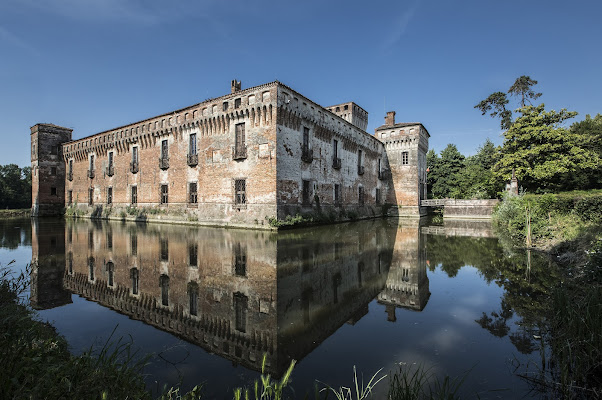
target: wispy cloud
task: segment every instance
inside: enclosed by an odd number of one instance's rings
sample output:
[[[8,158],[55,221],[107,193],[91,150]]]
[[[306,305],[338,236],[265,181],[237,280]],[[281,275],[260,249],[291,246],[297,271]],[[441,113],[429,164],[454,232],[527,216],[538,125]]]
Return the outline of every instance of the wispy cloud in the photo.
[[[39,53],[37,49],[25,41],[21,39],[6,29],[0,26],[0,44],[4,44],[10,47],[17,48],[23,50],[32,55],[36,55]]]
[[[416,1],[410,8],[399,15],[395,20],[392,28],[388,35],[385,39],[382,44],[383,49],[386,50],[390,48],[400,41],[405,33],[413,18],[419,5],[419,1]]]

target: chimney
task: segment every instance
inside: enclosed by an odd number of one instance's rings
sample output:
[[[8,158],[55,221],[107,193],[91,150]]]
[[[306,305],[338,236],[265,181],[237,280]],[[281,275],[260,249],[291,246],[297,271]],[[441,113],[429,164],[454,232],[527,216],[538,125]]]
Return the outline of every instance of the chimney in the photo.
[[[233,80],[231,82],[231,93],[234,93],[241,90],[241,81]]]
[[[390,126],[395,125],[395,116],[396,112],[394,111],[388,111],[385,117],[385,125],[386,125]]]

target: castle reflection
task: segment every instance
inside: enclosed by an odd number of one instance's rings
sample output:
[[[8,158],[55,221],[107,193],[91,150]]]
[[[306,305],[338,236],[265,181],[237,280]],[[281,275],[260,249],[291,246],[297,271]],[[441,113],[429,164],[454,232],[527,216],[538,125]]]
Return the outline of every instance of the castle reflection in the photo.
[[[279,232],[252,231],[163,225],[67,220],[60,226],[33,219],[32,235],[31,305],[40,310],[71,303],[71,294],[78,295],[182,338],[209,351],[253,370],[260,370],[262,355],[267,352],[267,370],[280,377],[292,359],[301,360],[345,323],[356,324],[368,311],[368,304],[376,298],[384,309],[383,317],[395,322],[396,307],[423,311],[430,295],[426,267],[426,237],[417,225],[399,225],[397,220],[377,220]]]

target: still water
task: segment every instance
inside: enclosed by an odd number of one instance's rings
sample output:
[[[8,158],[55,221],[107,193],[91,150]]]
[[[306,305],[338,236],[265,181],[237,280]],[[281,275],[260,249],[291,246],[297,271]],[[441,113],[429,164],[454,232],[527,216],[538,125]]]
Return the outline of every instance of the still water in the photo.
[[[428,226],[423,223],[385,219],[279,232],[273,232],[80,220],[24,220],[0,221],[0,265],[16,260],[10,267],[18,271],[32,263],[29,303],[66,338],[74,354],[102,344],[111,336],[131,341],[140,354],[151,354],[150,365],[145,369],[147,386],[152,390],[180,383],[186,389],[204,381],[207,398],[232,398],[232,388],[247,385],[259,375],[263,353],[267,353],[267,373],[279,377],[293,360],[298,360],[292,384],[300,398],[318,380],[337,387],[351,385],[354,365],[366,380],[381,367],[386,374],[400,364],[422,365],[438,376],[466,377],[461,391],[466,397],[515,398],[530,394],[528,385],[515,374],[539,361],[538,327],[540,323],[538,300],[556,280],[555,267],[547,260],[530,254],[505,252],[487,223],[445,221],[445,226]],[[375,398],[385,397],[386,383]]]

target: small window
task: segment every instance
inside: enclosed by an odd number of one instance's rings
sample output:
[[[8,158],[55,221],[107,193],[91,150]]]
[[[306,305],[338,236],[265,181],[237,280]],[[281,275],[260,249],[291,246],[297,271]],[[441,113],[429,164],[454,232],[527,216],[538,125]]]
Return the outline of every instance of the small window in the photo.
[[[349,108],[348,104],[347,106],[346,104],[344,107],[344,110],[348,110]]]
[[[107,204],[110,205],[112,204],[113,196],[113,189],[112,187],[108,187],[107,190]]]
[[[95,159],[94,155],[90,155],[89,163],[89,167],[90,171],[94,171],[95,167]]]
[[[195,285],[189,285],[189,307],[190,315],[196,316],[198,312],[198,298],[199,290],[198,292],[198,287],[195,283]]]
[[[88,205],[91,206],[93,205],[94,190],[93,188],[89,188],[88,191]]]
[[[162,184],[161,187],[161,192],[160,203],[163,204],[168,204],[168,185],[166,184]]]
[[[51,187],[51,196],[57,196],[57,188],[55,187]]]
[[[408,152],[406,151],[407,152],[402,152],[402,165],[408,165],[409,163],[408,156]]]
[[[189,137],[189,154],[192,155],[196,155],[197,153],[197,148],[196,133],[192,133]]]
[[[51,174],[52,176],[56,176],[57,174],[57,168],[55,167],[51,167]]]
[[[238,98],[236,100],[235,98],[234,108],[237,109],[241,107],[241,100],[242,99]]]
[[[228,102],[223,102],[223,103],[222,107],[223,111],[227,111],[228,109]]]
[[[130,237],[130,241],[131,253],[132,256],[136,256],[137,254],[137,248],[138,243],[137,236],[136,234],[132,234]]]
[[[137,204],[137,186],[132,186],[131,189],[131,204]]]
[[[72,205],[73,201],[73,194],[72,190],[69,190],[67,194],[67,199],[68,205]]]
[[[130,271],[130,275],[132,282],[132,294],[136,296],[139,292],[139,270],[136,268],[132,268]]]
[[[196,243],[190,243],[188,247],[189,251],[189,266],[193,267],[197,267],[198,265],[198,244]]]
[[[168,261],[169,255],[169,243],[167,238],[160,238],[160,260],[163,261]]]
[[[311,204],[310,203],[311,191],[310,185],[310,181],[308,180],[303,180],[302,183],[302,204],[307,205]]]
[[[334,187],[334,204],[336,205],[340,205],[341,203],[340,185],[339,184],[335,184]]]
[[[114,263],[110,261],[106,263],[106,268],[108,276],[108,286],[113,287],[114,285]]]
[[[240,204],[238,205],[246,204],[246,179],[236,179],[235,182],[235,204]]]
[[[381,202],[381,189],[377,188],[376,187],[376,191],[375,202],[376,204],[380,204]]]
[[[198,203],[197,182],[190,182],[189,185],[189,203],[192,204],[196,204]]]
[[[161,158],[163,159],[167,159],[169,155],[168,152],[168,140],[162,140],[161,149]]]
[[[364,204],[364,188],[361,186],[359,186],[358,189],[358,204],[361,206],[365,205]]]

